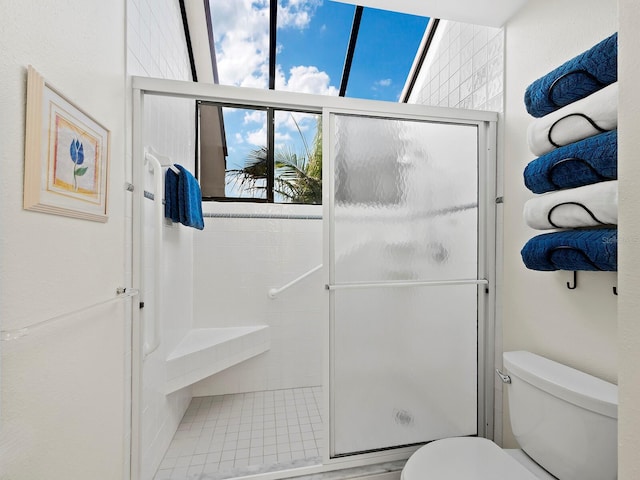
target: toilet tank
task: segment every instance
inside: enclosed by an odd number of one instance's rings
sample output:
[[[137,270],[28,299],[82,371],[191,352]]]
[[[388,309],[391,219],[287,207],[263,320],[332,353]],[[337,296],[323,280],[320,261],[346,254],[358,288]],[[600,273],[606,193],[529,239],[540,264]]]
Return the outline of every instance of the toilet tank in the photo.
[[[516,439],[523,450],[546,470],[560,480],[617,480],[617,386],[577,370],[526,351],[504,352],[504,367],[512,380],[507,388],[511,427]]]

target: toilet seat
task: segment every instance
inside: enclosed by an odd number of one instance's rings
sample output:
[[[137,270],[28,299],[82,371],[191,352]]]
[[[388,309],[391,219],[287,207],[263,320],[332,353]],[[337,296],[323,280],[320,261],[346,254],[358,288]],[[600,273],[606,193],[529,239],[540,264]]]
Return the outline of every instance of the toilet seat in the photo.
[[[407,462],[402,472],[401,480],[541,480],[494,443],[487,439],[475,437],[461,437],[438,440],[418,449]]]

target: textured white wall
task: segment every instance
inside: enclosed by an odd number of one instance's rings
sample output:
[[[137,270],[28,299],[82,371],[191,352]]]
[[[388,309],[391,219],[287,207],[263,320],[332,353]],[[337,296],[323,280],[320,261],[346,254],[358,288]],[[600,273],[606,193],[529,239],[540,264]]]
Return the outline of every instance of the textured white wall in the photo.
[[[157,267],[154,262],[154,245],[153,202],[145,200],[143,205],[146,221],[144,231],[144,293],[145,307],[141,312],[141,322],[160,316],[162,345],[144,360],[142,383],[141,479],[146,480],[152,478],[191,399],[190,389],[184,389],[168,396],[164,395],[165,373],[164,359],[192,325],[192,295],[193,229],[165,222],[161,227],[163,231],[163,263]],[[127,74],[182,80],[192,80],[179,3],[172,0],[127,0]],[[180,164],[194,172],[195,109],[193,101],[160,97],[146,97],[145,105],[144,145]],[[162,285],[155,285],[155,268],[162,269]],[[153,176],[147,173],[145,190],[153,191]],[[156,297],[160,296],[160,309],[156,309]],[[127,160],[132,161],[129,147]]]
[[[619,110],[619,180],[620,249],[618,329],[619,397],[619,464],[618,479],[631,480],[640,478],[640,400],[640,376],[638,368],[640,361],[640,323],[637,318],[640,307],[640,296],[636,294],[640,289],[640,218],[637,207],[640,203],[640,163],[636,161],[637,152],[640,147],[640,120],[637,113],[640,97],[636,81],[640,73],[640,60],[637,53],[640,48],[640,33],[637,27],[640,16],[640,4],[634,0],[620,0],[618,4],[619,12],[619,81],[620,85]]]
[[[269,289],[283,285],[322,263],[322,220],[215,218],[207,218],[204,233],[196,238],[194,244],[194,323],[196,327],[226,327],[256,325],[270,325],[271,350],[193,385],[194,396],[281,389],[322,384],[323,283],[321,271],[316,272],[274,299],[270,299],[267,294]],[[307,206],[213,203],[204,203],[205,210],[218,212],[322,215],[320,206]]]
[[[503,29],[449,21],[440,21],[434,39],[411,94],[409,102],[427,105],[495,111],[502,112],[503,72]]]
[[[578,272],[578,289],[568,290],[565,283],[571,279],[571,272],[538,272],[527,270],[521,260],[520,251],[525,242],[539,232],[528,228],[522,219],[523,204],[533,195],[523,186],[522,169],[535,157],[527,150],[526,129],[532,118],[526,112],[522,98],[527,85],[569,59],[594,45],[617,30],[616,0],[566,0],[562,2],[531,1],[505,25],[505,47],[504,176],[504,253],[503,321],[504,350],[528,350],[585,371],[609,381],[616,382],[618,373],[616,342],[617,297],[612,294],[612,287],[616,285],[616,274],[609,272]],[[514,445],[505,416],[505,445]]]
[[[0,236],[0,317],[3,331],[27,326],[113,298],[117,287],[125,284],[124,140],[125,92],[124,2],[47,2],[3,0],[0,41],[0,204],[2,224]],[[2,376],[0,448],[0,477],[10,479],[64,479],[75,478],[120,479],[128,476],[127,416],[125,412],[127,353],[130,312],[127,301],[116,302],[63,318],[20,339],[0,343],[2,354]],[[26,73],[29,63],[76,104],[111,130],[111,158],[108,220],[105,224],[22,210]]]

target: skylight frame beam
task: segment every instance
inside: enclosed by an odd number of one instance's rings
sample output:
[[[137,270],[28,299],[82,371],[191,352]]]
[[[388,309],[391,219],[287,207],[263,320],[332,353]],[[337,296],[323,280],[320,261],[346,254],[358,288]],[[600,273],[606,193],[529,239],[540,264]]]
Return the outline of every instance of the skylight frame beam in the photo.
[[[270,0],[269,31],[269,84],[268,88],[271,90],[275,90],[275,83],[277,59],[276,60],[277,38],[277,8],[278,4],[277,0]]]
[[[182,22],[186,45],[188,55],[192,79],[196,83],[198,80],[191,38],[189,30],[189,26],[186,9],[185,5],[184,0],[179,0],[179,4],[181,15]]]
[[[436,33],[440,20],[437,18],[430,18],[426,29],[424,37],[419,47],[419,51],[408,75],[406,84],[401,94],[400,103],[407,103],[414,89],[418,77],[421,72],[428,53]]]
[[[353,58],[357,42],[360,25],[364,8],[361,6],[356,6],[352,23],[352,26],[342,74],[341,83],[339,91],[339,96],[343,98],[346,94]]]

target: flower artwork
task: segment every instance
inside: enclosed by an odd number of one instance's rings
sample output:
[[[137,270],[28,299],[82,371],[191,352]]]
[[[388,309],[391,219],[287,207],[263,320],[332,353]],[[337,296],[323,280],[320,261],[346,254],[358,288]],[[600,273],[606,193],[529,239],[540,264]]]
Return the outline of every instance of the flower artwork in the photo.
[[[28,72],[27,121],[25,152],[25,209],[103,222],[107,221],[108,164],[109,160],[109,131],[47,84],[41,76],[30,67]]]
[[[70,157],[74,164],[73,176],[74,182],[74,190],[77,191],[78,190],[77,177],[82,176],[88,171],[88,167],[78,167],[84,163],[84,155],[83,144],[76,139],[71,141],[70,152]]]
[[[100,150],[100,142],[96,133],[78,128],[72,121],[54,109],[55,116],[52,120],[52,127],[50,134],[52,148],[50,152],[51,173],[48,187],[49,191],[64,195],[70,195],[76,198],[81,198],[88,202],[97,201],[99,196]]]

